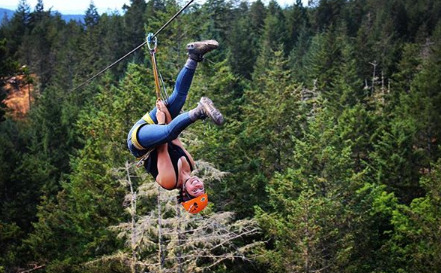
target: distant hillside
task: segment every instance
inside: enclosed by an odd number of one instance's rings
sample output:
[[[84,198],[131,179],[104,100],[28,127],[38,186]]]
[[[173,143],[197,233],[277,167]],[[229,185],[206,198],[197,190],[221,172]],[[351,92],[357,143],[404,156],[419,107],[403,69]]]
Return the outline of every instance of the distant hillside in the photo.
[[[67,22],[71,21],[72,20],[76,21],[83,22],[84,15],[76,15],[66,14],[68,15],[61,14],[62,19],[63,19]],[[0,23],[2,23],[5,16],[7,16],[8,19],[11,19],[15,11],[7,9],[1,8],[0,9]]]
[[[14,12],[14,11],[2,8],[0,8],[0,23],[2,23],[5,16],[10,19],[13,16]]]
[[[70,14],[64,15],[62,13],[62,18],[67,22],[71,21],[72,20],[82,22],[84,22],[84,15],[68,15]]]

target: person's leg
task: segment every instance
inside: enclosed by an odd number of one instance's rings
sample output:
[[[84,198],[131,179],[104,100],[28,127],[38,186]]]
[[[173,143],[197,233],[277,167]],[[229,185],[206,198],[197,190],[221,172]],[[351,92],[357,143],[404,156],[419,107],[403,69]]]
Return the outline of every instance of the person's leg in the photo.
[[[197,66],[197,62],[191,59],[188,59],[185,65],[178,75],[173,92],[169,98],[165,102],[173,120],[181,112],[182,108],[185,103],[195,72]]]
[[[202,97],[197,107],[189,111],[179,115],[166,125],[159,125],[155,124],[142,126],[139,130],[137,136],[137,142],[145,148],[155,147],[173,140],[177,138],[182,131],[198,119],[204,119],[208,117],[213,120],[214,124],[220,125],[224,122],[223,117],[219,110],[215,108],[211,100],[205,97]]]
[[[186,100],[188,92],[192,82],[193,78],[197,65],[197,63],[202,61],[205,54],[217,48],[218,46],[218,42],[213,40],[190,43],[187,45],[187,49],[189,58],[187,59],[186,63],[183,68],[178,75],[175,85],[174,89],[170,97],[166,100],[166,104],[169,111],[171,115],[172,119],[179,115]],[[156,107],[150,112],[150,116],[155,123],[157,123],[156,116],[156,112],[157,110]]]
[[[159,125],[155,124],[151,125],[145,125],[139,129],[137,139],[140,144],[147,149],[153,147],[169,142],[178,137],[181,132],[187,127],[195,121],[190,118],[189,112],[186,112],[179,115],[175,118],[167,125]]]

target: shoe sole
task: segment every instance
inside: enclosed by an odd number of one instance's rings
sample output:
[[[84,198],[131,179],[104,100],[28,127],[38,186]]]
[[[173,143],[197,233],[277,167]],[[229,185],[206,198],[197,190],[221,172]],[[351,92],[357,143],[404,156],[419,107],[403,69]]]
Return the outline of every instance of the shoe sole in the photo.
[[[202,97],[200,101],[203,107],[204,107],[204,111],[209,118],[217,125],[222,125],[224,122],[223,116],[219,110],[215,107],[213,103],[210,99],[206,97]]]
[[[191,43],[187,45],[187,49],[189,52],[189,53],[198,55],[199,54],[204,54],[209,52],[217,48],[218,48],[219,44],[217,41],[213,40],[205,40],[207,41],[203,41]],[[207,50],[203,52],[200,51],[200,49],[206,47],[207,47]]]

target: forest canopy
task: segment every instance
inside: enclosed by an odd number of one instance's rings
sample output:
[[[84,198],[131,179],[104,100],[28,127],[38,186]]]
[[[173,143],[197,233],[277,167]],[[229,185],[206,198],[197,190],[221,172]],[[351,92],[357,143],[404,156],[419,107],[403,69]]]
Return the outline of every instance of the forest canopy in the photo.
[[[135,159],[127,149],[127,134],[132,126],[156,101],[150,53],[145,45],[95,78],[90,78],[144,42],[148,33],[154,33],[186,3],[173,0],[131,0],[122,12],[99,14],[92,1],[82,21],[66,21],[45,7],[42,0],[31,8],[26,0],[21,0],[11,18],[5,17],[0,27],[0,243],[0,272],[350,272],[439,272],[441,265],[441,149],[441,0],[315,0],[304,6],[300,0],[282,8],[276,1],[207,0],[202,4],[192,4],[158,35],[158,65],[168,91],[173,88],[175,77],[187,58],[185,44],[194,41],[213,38],[221,44],[198,67],[185,108],[190,109],[203,95],[212,98],[225,116],[225,124],[220,128],[207,123],[192,124],[182,136],[184,144],[197,161],[199,172],[205,180],[210,198],[210,206],[201,215],[191,216],[176,205],[176,192],[163,191],[142,169],[134,167]],[[11,107],[7,100],[23,92],[23,112]]]

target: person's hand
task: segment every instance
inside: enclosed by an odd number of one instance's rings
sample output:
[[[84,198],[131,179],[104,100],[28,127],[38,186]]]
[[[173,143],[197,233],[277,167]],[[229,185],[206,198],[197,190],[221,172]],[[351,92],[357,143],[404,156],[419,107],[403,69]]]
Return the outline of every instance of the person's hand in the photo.
[[[161,110],[157,110],[156,115],[157,120],[159,125],[163,125],[165,124],[166,116],[165,118],[165,113],[160,111]]]
[[[167,109],[165,104],[164,101],[158,99],[156,102],[156,106],[159,111],[164,112],[165,112],[166,108]]]
[[[159,125],[160,124],[165,124],[166,122],[166,115],[164,111],[165,109],[166,111],[166,107],[163,101],[161,100],[157,100],[156,103],[157,112],[156,110],[156,117]]]

